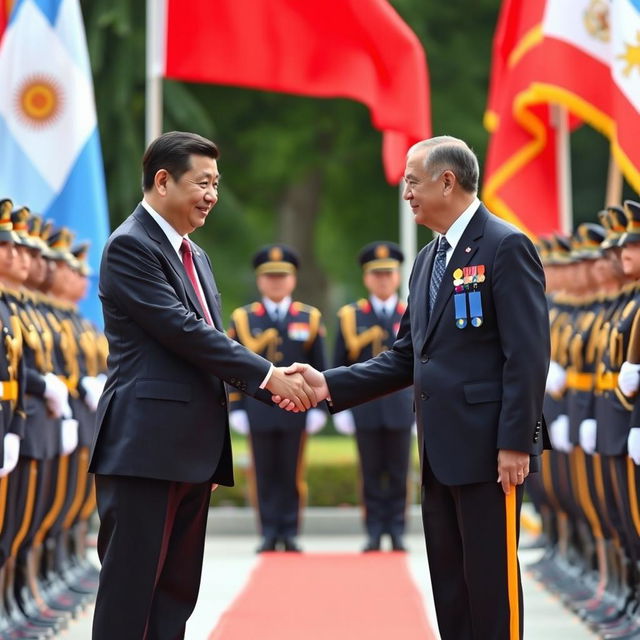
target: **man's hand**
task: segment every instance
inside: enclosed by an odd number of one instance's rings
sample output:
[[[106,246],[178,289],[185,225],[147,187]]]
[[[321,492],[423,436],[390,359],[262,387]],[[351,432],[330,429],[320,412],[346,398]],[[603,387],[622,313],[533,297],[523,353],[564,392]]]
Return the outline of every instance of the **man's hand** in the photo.
[[[295,362],[285,369],[285,373],[288,375],[299,373],[303,375],[305,380],[312,388],[317,402],[319,402],[329,397],[329,390],[323,373],[319,371],[310,365],[305,363],[299,363]]]
[[[298,373],[290,372],[291,367],[287,368],[278,367],[274,369],[266,387],[272,394],[272,400],[282,408],[288,411],[305,411],[310,408],[317,406],[317,399],[311,385]]]
[[[509,494],[512,486],[523,484],[524,480],[529,475],[529,454],[518,451],[500,449],[498,455],[498,477],[497,482],[501,483],[505,494]]]

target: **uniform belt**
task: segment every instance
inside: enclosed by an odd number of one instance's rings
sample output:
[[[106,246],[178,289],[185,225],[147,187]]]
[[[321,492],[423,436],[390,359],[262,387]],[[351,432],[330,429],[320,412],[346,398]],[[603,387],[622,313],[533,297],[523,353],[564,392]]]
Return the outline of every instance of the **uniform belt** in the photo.
[[[607,391],[611,391],[617,389],[618,379],[618,372],[605,371],[607,372],[599,374],[596,387],[600,390]]]
[[[595,379],[594,374],[568,370],[567,373],[566,384],[568,388],[579,391],[589,391],[593,390]]]
[[[0,382],[0,400],[5,401],[13,401],[17,400],[18,396],[18,382],[14,380],[4,381]]]

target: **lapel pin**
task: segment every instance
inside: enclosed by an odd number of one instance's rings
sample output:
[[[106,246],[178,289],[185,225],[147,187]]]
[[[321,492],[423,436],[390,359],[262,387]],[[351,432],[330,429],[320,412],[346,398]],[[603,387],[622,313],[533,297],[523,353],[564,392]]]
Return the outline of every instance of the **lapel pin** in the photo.
[[[471,247],[467,246],[465,249],[465,253],[470,253],[471,251]]]

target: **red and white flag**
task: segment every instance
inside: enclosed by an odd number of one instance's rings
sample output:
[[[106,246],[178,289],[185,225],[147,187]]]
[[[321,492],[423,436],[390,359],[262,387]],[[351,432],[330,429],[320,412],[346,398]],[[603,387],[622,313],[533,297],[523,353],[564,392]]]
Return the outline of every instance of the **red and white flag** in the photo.
[[[492,133],[485,170],[483,197],[491,209],[533,234],[544,234],[560,229],[555,140],[549,104],[563,105],[572,116],[571,127],[583,122],[604,133],[610,140],[613,153],[626,178],[636,190],[640,192],[640,149],[635,141],[640,122],[640,0],[531,0],[525,3],[507,0],[503,6],[494,46],[492,82],[485,124]]]

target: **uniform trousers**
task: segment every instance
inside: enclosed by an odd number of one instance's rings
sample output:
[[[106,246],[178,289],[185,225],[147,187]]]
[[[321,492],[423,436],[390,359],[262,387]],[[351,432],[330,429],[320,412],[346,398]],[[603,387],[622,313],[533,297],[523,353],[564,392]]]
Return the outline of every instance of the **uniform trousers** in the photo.
[[[365,509],[365,523],[368,535],[377,539],[384,533],[399,536],[404,534],[407,494],[407,485],[411,440],[411,429],[392,429],[380,427],[376,428],[356,429],[356,438],[359,454],[362,477],[362,490]]]
[[[305,430],[300,428],[288,429],[263,431],[257,430],[250,431],[252,451],[254,460],[261,533],[263,537],[273,539],[294,537],[298,534],[300,501],[300,480],[299,475]]]
[[[507,499],[500,484],[495,481],[455,486],[443,485],[434,475],[425,456],[423,473],[422,512],[430,574],[441,640],[521,640],[523,631],[522,593],[517,553],[520,513],[524,484],[511,489],[511,496]]]
[[[178,640],[184,638],[186,622],[196,603],[200,583],[206,524],[210,495],[210,482],[195,484],[133,477],[96,475],[97,502],[101,525],[98,540],[98,551],[102,565],[93,623],[93,640]]]

